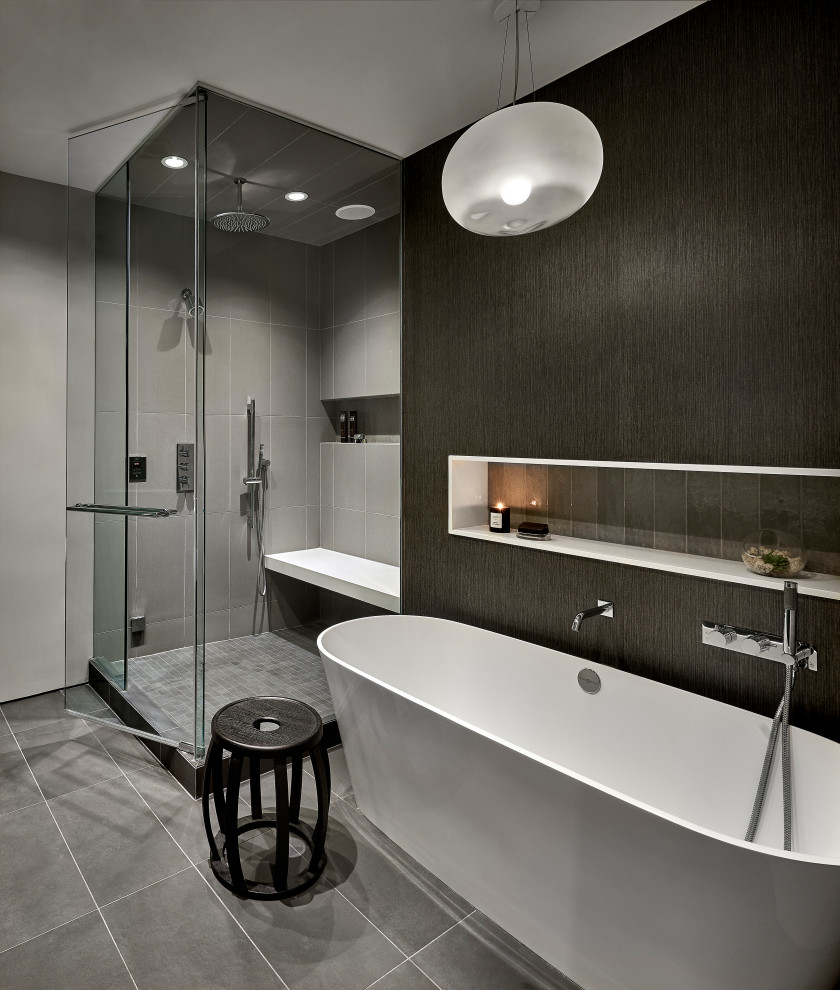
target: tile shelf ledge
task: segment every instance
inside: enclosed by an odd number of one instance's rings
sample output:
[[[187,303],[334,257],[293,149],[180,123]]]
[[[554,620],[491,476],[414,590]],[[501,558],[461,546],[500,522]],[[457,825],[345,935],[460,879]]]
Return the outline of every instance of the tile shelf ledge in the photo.
[[[555,535],[549,541],[531,541],[518,538],[515,532],[504,534],[491,533],[487,525],[448,529],[450,535],[517,546],[521,548],[581,557],[751,586],[782,590],[783,579],[756,575],[747,570],[742,562],[724,559]],[[840,600],[840,577],[806,571],[796,577],[801,595],[836,600]],[[530,460],[525,463],[536,463]]]
[[[449,455],[450,467],[453,461],[462,462],[500,463],[604,468],[684,471],[718,473],[759,474],[787,475],[817,477],[840,477],[840,469],[791,467],[700,464],[684,464],[661,462],[641,462],[597,460],[554,459],[477,455]]]
[[[313,548],[265,555],[265,565],[267,570],[285,575],[396,613],[400,612],[400,571],[399,567],[322,548]]]

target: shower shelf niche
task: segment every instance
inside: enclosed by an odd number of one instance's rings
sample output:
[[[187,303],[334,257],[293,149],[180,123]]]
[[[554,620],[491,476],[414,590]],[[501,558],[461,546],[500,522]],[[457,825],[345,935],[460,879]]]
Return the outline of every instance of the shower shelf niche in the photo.
[[[759,575],[750,572],[741,561],[554,534],[546,542],[518,539],[513,523],[509,534],[491,533],[488,524],[488,467],[491,463],[549,466],[687,471],[831,478],[840,478],[840,471],[829,469],[783,468],[721,465],[702,465],[522,458],[511,458],[449,455],[449,490],[448,531],[450,535],[519,547],[525,549],[587,558],[757,587],[783,588],[783,579]],[[797,576],[800,595],[840,600],[840,576],[807,571]]]

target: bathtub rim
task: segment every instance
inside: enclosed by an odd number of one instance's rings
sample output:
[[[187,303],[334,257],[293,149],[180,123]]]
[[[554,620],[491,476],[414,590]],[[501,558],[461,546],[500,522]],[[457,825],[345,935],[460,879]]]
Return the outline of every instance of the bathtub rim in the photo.
[[[566,653],[466,623],[429,616],[412,616],[398,613],[390,616],[370,616],[346,620],[328,627],[318,635],[317,644],[320,653],[347,670],[445,719],[506,748],[608,795],[688,830],[760,855],[771,855],[781,859],[818,865],[840,867],[840,857],[822,857],[746,841],[699,825],[639,800],[542,756],[443,710],[366,672],[334,655],[323,643],[324,638],[330,632],[346,625],[366,624],[380,619],[415,618],[476,629],[515,643],[522,643],[540,648],[581,663],[591,663],[609,670],[613,668]],[[739,711],[749,711],[714,699],[703,698],[710,703]],[[661,686],[686,694],[695,694],[666,684]],[[806,730],[795,727],[800,732],[817,735]],[[641,675],[629,674],[635,678]]]

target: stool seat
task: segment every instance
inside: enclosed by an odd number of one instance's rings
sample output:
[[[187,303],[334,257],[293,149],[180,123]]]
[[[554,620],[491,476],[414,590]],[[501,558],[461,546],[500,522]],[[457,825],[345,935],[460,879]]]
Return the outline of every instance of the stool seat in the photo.
[[[210,735],[226,748],[232,751],[241,749],[256,753],[265,758],[309,749],[318,744],[323,736],[322,720],[315,710],[301,701],[278,697],[253,697],[229,703],[223,707],[213,716]]]
[[[326,863],[325,845],[330,797],[329,759],[324,745],[322,720],[314,709],[299,700],[274,697],[251,697],[221,707],[212,720],[210,741],[206,757],[202,801],[203,820],[210,849],[210,865],[218,880],[241,897],[269,899],[293,897],[314,884],[323,873]],[[274,829],[275,846],[270,883],[247,878],[243,873],[239,845],[239,836],[262,829]],[[317,820],[313,828],[300,819],[303,759],[310,757],[317,795]],[[273,771],[275,814],[269,817],[263,815],[260,775],[264,763]],[[293,835],[302,840],[310,857],[291,879],[289,875],[289,839]],[[250,790],[251,816],[239,815],[239,793],[246,759]],[[226,792],[224,777],[224,751],[230,752]],[[213,831],[210,813],[211,795],[219,828]]]

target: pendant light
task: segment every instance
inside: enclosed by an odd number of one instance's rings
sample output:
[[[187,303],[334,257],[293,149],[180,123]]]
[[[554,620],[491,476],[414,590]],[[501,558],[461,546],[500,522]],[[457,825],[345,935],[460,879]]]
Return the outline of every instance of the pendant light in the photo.
[[[442,193],[446,209],[461,226],[474,233],[490,236],[514,236],[545,228],[568,218],[585,204],[597,186],[603,166],[603,147],[596,127],[582,112],[561,103],[537,101],[518,104],[519,64],[519,14],[526,18],[540,7],[537,0],[507,0],[496,8],[495,20],[514,18],[515,32],[514,103],[479,120],[461,136],[450,151],[442,172]]]

